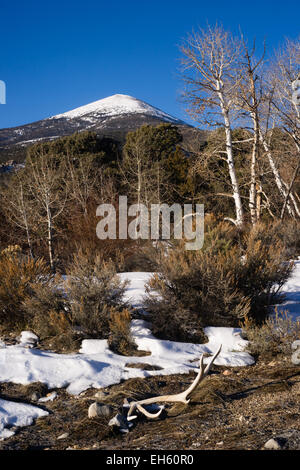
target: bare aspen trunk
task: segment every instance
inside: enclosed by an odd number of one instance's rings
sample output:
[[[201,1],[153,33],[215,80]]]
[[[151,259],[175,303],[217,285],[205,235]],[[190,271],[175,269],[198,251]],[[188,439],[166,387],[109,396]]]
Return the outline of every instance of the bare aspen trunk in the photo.
[[[137,204],[140,204],[141,200],[141,183],[142,185],[141,179],[142,181],[141,172],[141,164],[139,159],[138,164],[138,176],[137,193]]]
[[[300,213],[297,202],[294,197],[292,193],[292,190],[300,168],[300,148],[296,140],[295,142],[298,152],[298,163],[295,170],[291,180],[290,184],[287,188],[287,192],[282,209],[281,214],[281,219],[285,218],[284,217],[285,210],[288,202],[289,196],[294,204],[294,205],[297,215],[300,216]]]
[[[256,190],[256,217],[257,223],[260,219],[261,215],[261,211],[262,193],[262,186],[260,178],[258,179]]]
[[[291,194],[292,189],[298,173],[299,172],[300,164],[300,159],[296,168],[286,195],[282,209],[280,218],[283,220],[284,215],[288,200]]]
[[[265,50],[259,60],[256,60],[254,56],[255,50],[255,42],[251,51],[249,51],[248,47],[244,40],[242,33],[241,35],[246,62],[242,67],[242,71],[246,72],[245,82],[241,81],[239,93],[241,101],[241,107],[249,114],[253,124],[253,141],[250,168],[249,207],[251,222],[254,226],[260,217],[261,205],[261,182],[257,174],[257,168],[259,156],[259,105],[261,101],[261,93],[257,90],[256,83],[259,77],[257,71],[264,58]]]
[[[220,101],[221,109],[224,120],[225,126],[226,146],[227,160],[229,172],[233,193],[234,203],[235,201],[236,220],[235,222],[238,227],[242,226],[244,222],[244,213],[241,200],[238,182],[236,174],[233,154],[232,139],[232,135],[230,121],[228,112],[224,104],[224,100],[223,95],[221,91],[218,92]],[[218,83],[218,89],[220,90],[222,84]]]
[[[294,208],[298,217],[300,217],[300,210],[298,204],[294,195],[292,191],[294,183],[298,173],[299,169],[300,151],[300,147],[297,138],[294,133],[292,135],[294,139],[295,143],[298,153],[298,162],[297,167],[290,186],[284,183],[289,194],[289,196],[294,206]]]
[[[278,170],[275,163],[271,152],[267,142],[266,141],[261,131],[259,131],[259,137],[266,152],[269,162],[272,171],[275,179],[276,184],[283,199],[285,199],[287,195],[287,191],[285,189],[281,178]],[[291,217],[295,218],[295,213],[288,200],[286,205],[289,213]]]
[[[30,257],[33,258],[33,253],[31,240],[29,231],[29,227],[27,223],[27,219],[25,219],[25,227],[26,231],[27,241],[28,244]]]
[[[142,181],[142,176],[141,165],[141,161],[142,160],[138,159],[138,168],[137,173],[138,171],[137,192],[137,204],[140,205],[141,203],[141,199]],[[136,220],[135,229],[135,234],[137,238],[137,230],[138,224]]]
[[[53,242],[53,235],[52,218],[51,211],[48,205],[47,209],[47,213],[48,231],[48,248],[50,267],[52,272],[56,271],[55,270],[54,261]]]
[[[227,119],[226,115],[224,116],[225,122],[226,145],[227,155],[227,159],[229,171],[233,192],[233,197],[235,202],[236,218],[236,222],[237,226],[242,226],[244,222],[244,216],[242,204],[239,189],[235,168],[232,147],[232,141],[231,130],[229,126],[229,119],[227,124]]]
[[[259,128],[257,111],[255,110],[251,115],[253,123],[254,137],[252,152],[251,165],[250,171],[251,175],[250,183],[249,200],[249,207],[251,219],[251,223],[254,225],[257,221],[257,215],[258,217],[257,208],[257,180],[256,171],[258,155],[259,147],[258,149],[259,143],[259,133],[258,135]]]
[[[298,203],[296,200],[294,193],[290,190],[289,189],[289,185],[283,181],[283,184],[288,192],[290,192],[289,197],[289,198],[293,204],[293,207],[298,217],[300,217],[300,211]]]
[[[26,233],[27,241],[29,249],[30,257],[33,258],[33,253],[31,239],[29,230],[29,226],[27,217],[27,213],[25,208],[24,199],[23,186],[21,183],[21,204],[24,222],[25,229]]]

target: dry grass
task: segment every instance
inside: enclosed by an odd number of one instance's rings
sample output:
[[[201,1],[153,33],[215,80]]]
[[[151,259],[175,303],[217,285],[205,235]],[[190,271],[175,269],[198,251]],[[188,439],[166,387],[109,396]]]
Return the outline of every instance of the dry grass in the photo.
[[[101,418],[87,419],[87,408],[94,399],[95,390],[91,389],[78,398],[70,396],[63,390],[58,390],[59,397],[53,402],[45,403],[45,408],[51,413],[48,417],[40,419],[33,425],[19,430],[16,435],[0,443],[0,449],[64,449],[68,448],[83,449],[181,449],[185,450],[222,449],[261,449],[267,440],[274,436],[286,438],[288,449],[300,449],[300,435],[299,428],[300,412],[299,408],[300,396],[300,368],[292,365],[289,360],[268,364],[261,362],[252,367],[229,369],[230,375],[223,375],[224,368],[214,366],[211,375],[193,392],[190,405],[174,404],[167,405],[161,420],[149,421],[145,417],[140,417],[129,434],[123,436],[107,426],[107,419]],[[160,394],[175,393],[187,387],[194,377],[192,373],[188,375],[178,375],[140,379],[131,379],[123,383],[106,388],[107,395],[102,401],[113,406],[116,412],[125,398],[138,399]],[[24,400],[26,387],[10,384],[1,384],[0,395],[8,399]],[[69,437],[61,441],[56,438],[67,431]]]
[[[248,351],[256,358],[261,357],[270,358],[279,356],[286,357],[290,357],[293,351],[291,346],[293,342],[300,339],[300,321],[294,321],[287,311],[279,312],[277,307],[275,307],[275,314],[266,319],[264,323],[260,326],[255,325],[255,322],[247,317],[244,320],[241,325],[249,341]]]

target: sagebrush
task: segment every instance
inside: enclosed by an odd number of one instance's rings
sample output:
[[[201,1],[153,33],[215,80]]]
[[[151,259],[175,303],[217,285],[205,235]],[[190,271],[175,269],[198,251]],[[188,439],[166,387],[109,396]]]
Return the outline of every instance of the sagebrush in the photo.
[[[171,339],[180,339],[193,340],[198,336],[203,336],[202,328],[206,326],[238,326],[241,319],[247,316],[253,319],[257,324],[262,323],[270,311],[271,305],[280,301],[279,289],[289,276],[293,267],[291,263],[285,262],[285,251],[281,240],[273,239],[272,244],[263,242],[263,227],[258,226],[251,230],[241,232],[227,222],[218,222],[213,218],[207,221],[204,245],[200,251],[186,251],[182,240],[157,258],[158,272],[149,283],[146,307],[151,313],[154,334]],[[151,293],[152,288],[156,293]]]
[[[284,357],[291,357],[292,353],[292,343],[295,341],[300,339],[300,320],[296,321],[290,316],[288,311],[279,311],[278,307],[275,308],[275,313],[265,320],[262,325],[258,326],[251,319],[247,318],[242,322],[242,328],[249,342],[247,349],[251,354],[258,358],[265,359],[279,356]]]
[[[22,255],[21,250],[13,250],[7,249],[0,253],[0,324],[2,328],[17,329],[21,329],[26,327],[28,323],[28,319],[23,304],[26,298],[30,295],[31,289],[31,284],[39,282],[43,282],[50,274],[49,268],[43,259],[33,259]]]
[[[117,274],[115,264],[110,260],[106,261],[102,253],[95,254],[90,251],[80,251],[74,256],[73,261],[67,270],[67,278],[66,287],[67,293],[70,303],[70,314],[73,325],[80,327],[84,334],[94,337],[108,338],[109,332],[109,323],[111,311],[121,310],[127,306],[123,299],[126,287],[128,283],[125,281],[121,281]]]
[[[109,324],[110,333],[109,335],[108,342],[111,350],[117,353],[127,355],[131,354],[136,347],[132,336],[130,327],[131,323],[131,315],[129,309],[125,309],[120,312],[116,311],[111,311],[110,315]]]

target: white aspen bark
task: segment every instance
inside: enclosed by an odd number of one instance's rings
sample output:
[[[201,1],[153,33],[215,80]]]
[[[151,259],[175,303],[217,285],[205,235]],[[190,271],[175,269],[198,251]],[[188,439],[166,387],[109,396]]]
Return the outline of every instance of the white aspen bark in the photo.
[[[292,193],[291,192],[299,170],[300,166],[300,161],[299,159],[298,164],[295,170],[290,184],[288,188],[288,189],[284,202],[281,213],[281,221],[284,217],[284,215],[287,204],[289,197]]]
[[[137,204],[140,204],[141,200],[141,182],[142,178],[141,171],[141,163],[139,159],[138,162],[138,173],[137,196]]]
[[[157,202],[159,205],[161,201],[160,200],[160,165],[158,162],[157,171],[157,201],[154,202]]]
[[[138,169],[138,173],[137,192],[137,204],[139,205],[141,204],[141,200],[142,182],[142,177],[141,160],[139,156],[138,158],[138,163],[137,161]],[[136,220],[135,229],[135,235],[137,238],[137,230],[138,224]]]
[[[298,159],[298,163],[297,168],[295,172],[294,180],[291,185],[290,188],[286,183],[285,185],[289,193],[290,193],[289,196],[294,206],[294,208],[298,217],[300,217],[300,210],[298,204],[294,195],[292,192],[293,185],[298,173],[299,169],[299,161]],[[300,146],[299,146],[297,138],[293,132],[292,136],[293,135],[294,140],[298,153],[298,158],[299,160],[300,158]]]
[[[260,176],[258,174],[258,179],[256,189],[256,217],[257,221],[259,221],[261,217],[262,202],[262,198],[263,192],[261,180]]]
[[[33,253],[31,240],[30,236],[28,220],[27,217],[27,213],[25,208],[24,199],[23,186],[21,183],[21,196],[20,194],[21,202],[21,207],[24,223],[26,233],[27,241],[29,249],[30,257],[33,258]]]
[[[232,188],[234,201],[235,203],[236,219],[235,224],[240,227],[244,224],[244,213],[241,200],[238,182],[236,174],[233,154],[232,139],[232,135],[229,114],[224,104],[224,98],[222,92],[218,91],[218,95],[220,100],[220,104],[225,126],[226,145],[227,161]],[[222,84],[218,83],[217,85],[219,90],[220,90]]]
[[[271,152],[267,142],[266,141],[261,131],[259,131],[259,137],[262,144],[266,152],[269,162],[272,171],[275,179],[276,184],[283,199],[285,199],[287,194],[287,191],[286,191],[278,170],[275,163]],[[295,213],[291,206],[289,202],[287,202],[287,208],[290,215],[290,216],[295,218]]]
[[[285,199],[281,214],[281,219],[283,219],[285,210],[288,202],[289,197],[290,198],[294,205],[294,207],[298,217],[300,217],[300,212],[298,204],[292,192],[293,186],[294,184],[300,168],[300,147],[297,141],[296,136],[294,136],[294,139],[295,143],[298,153],[298,163],[293,175],[290,185],[288,185],[284,183],[287,190],[286,198]]]
[[[51,210],[49,206],[49,204],[47,204],[47,213],[48,233],[48,245],[49,259],[51,271],[54,272],[54,265],[53,246],[53,236],[52,217]]]
[[[294,207],[294,209],[298,217],[300,217],[300,211],[298,203],[293,193],[291,192],[290,191],[289,198],[292,202]],[[289,191],[289,187],[284,181],[283,183],[286,188],[288,192]]]
[[[251,223],[254,225],[257,221],[257,189],[256,172],[256,168],[258,153],[258,145],[259,141],[258,130],[258,118],[256,110],[255,112],[251,113],[252,120],[253,122],[254,138],[252,151],[251,166],[250,170],[251,176],[250,182],[249,201],[249,207],[251,219]]]

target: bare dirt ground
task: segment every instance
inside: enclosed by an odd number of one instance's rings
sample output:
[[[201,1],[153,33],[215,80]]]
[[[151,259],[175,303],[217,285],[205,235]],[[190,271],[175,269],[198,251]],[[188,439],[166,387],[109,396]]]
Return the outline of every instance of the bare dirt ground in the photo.
[[[129,433],[122,434],[108,426],[109,418],[100,417],[89,419],[87,415],[88,406],[95,400],[96,389],[89,389],[78,397],[69,396],[64,389],[57,389],[58,397],[52,402],[45,403],[41,407],[50,412],[48,417],[38,419],[33,425],[17,429],[15,436],[0,442],[0,450],[63,450],[67,449],[110,450],[148,449],[171,450],[260,450],[271,437],[281,438],[282,449],[300,450],[300,366],[292,365],[290,359],[267,362],[259,362],[254,366],[243,368],[227,368],[214,366],[211,373],[197,388],[191,396],[191,402],[187,405],[179,404],[169,404],[159,419],[150,421],[143,417],[139,417]],[[132,379],[104,390],[109,393],[100,402],[112,405],[116,414],[126,396],[129,399],[139,399],[157,395],[175,393],[187,388],[196,375],[192,373],[188,375],[161,376],[144,379]],[[31,398],[34,390],[44,396],[49,392],[43,384],[34,384],[24,386],[9,383],[0,385],[0,398],[25,402],[37,405]],[[63,434],[68,434],[62,439],[56,439]]]

